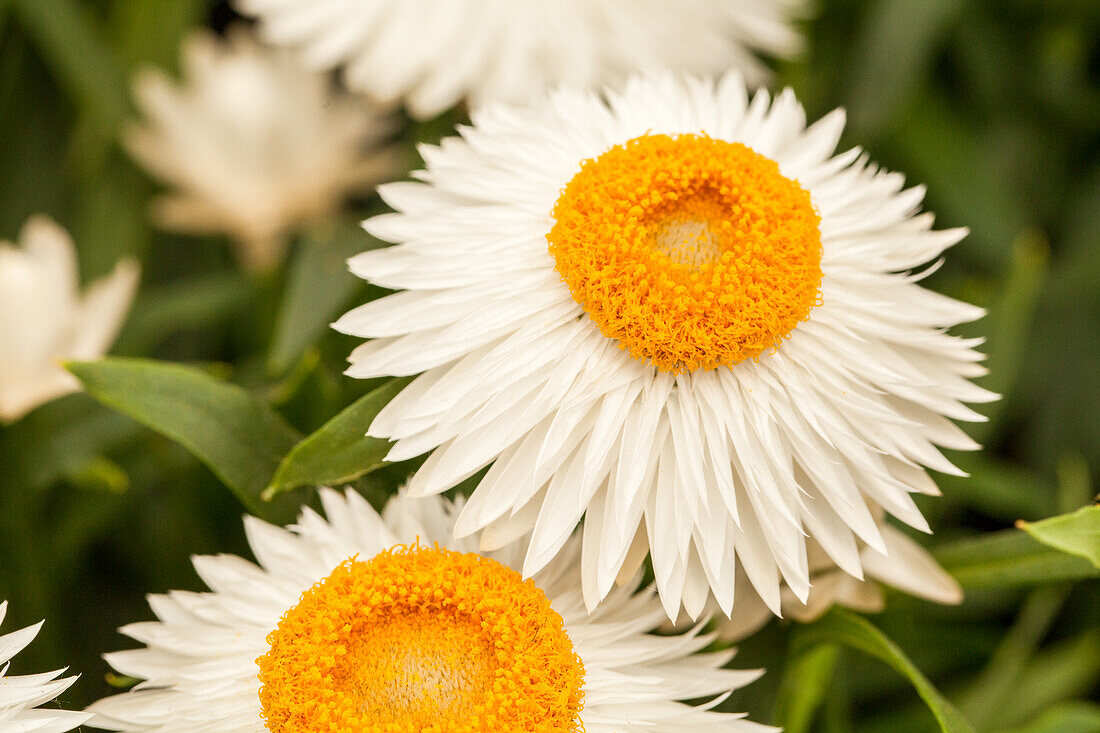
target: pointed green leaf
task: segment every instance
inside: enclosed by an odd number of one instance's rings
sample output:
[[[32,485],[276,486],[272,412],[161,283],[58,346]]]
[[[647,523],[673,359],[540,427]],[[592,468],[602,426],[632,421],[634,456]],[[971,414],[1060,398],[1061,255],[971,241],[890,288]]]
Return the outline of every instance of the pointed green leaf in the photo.
[[[367,437],[366,432],[375,416],[410,380],[402,378],[392,380],[362,397],[292,449],[282,462],[263,495],[267,500],[283,492],[305,485],[335,485],[351,481],[384,465],[384,459],[392,444],[387,440]]]
[[[1067,553],[1085,558],[1100,570],[1100,506],[1089,506],[1069,514],[1065,514],[1036,522],[1019,522],[1018,526],[1040,542]]]
[[[273,410],[241,387],[222,381],[196,368],[174,364],[138,359],[108,358],[99,361],[68,364],[69,370],[79,378],[91,395],[106,405],[179,442],[210,468],[238,497],[250,512],[271,521],[286,521],[293,517],[297,504],[288,500],[277,505],[265,503],[260,497],[281,459],[298,442],[299,434]]]
[[[794,641],[796,651],[800,651],[819,644],[844,644],[877,658],[886,663],[910,682],[927,705],[944,733],[974,733],[974,728],[950,702],[941,694],[898,646],[871,623],[861,617],[849,612],[834,608],[817,622],[799,629]]]

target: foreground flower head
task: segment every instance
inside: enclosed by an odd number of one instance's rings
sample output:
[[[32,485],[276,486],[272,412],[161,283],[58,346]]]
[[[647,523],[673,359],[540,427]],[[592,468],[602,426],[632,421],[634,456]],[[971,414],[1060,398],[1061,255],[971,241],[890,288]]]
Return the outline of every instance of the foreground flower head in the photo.
[[[869,164],[859,150],[833,155],[845,118],[837,111],[807,128],[803,110],[788,89],[772,101],[764,90],[749,99],[739,74],[713,82],[667,76],[637,78],[605,101],[594,95],[561,90],[539,109],[487,106],[458,137],[422,150],[428,169],[415,174],[421,181],[385,185],[379,191],[397,213],[372,218],[367,230],[397,246],[360,254],[349,262],[354,273],[377,285],[402,291],[351,310],[334,327],[371,340],[352,352],[348,374],[359,378],[421,374],[374,419],[369,434],[395,440],[389,461],[434,451],[410,481],[410,495],[441,493],[491,464],[455,525],[460,537],[482,530],[481,547],[491,549],[533,530],[523,569],[529,575],[551,561],[584,515],[584,593],[591,608],[651,553],[658,589],[672,619],[682,604],[695,618],[711,593],[727,615],[734,604],[735,565],[742,568],[768,607],[779,613],[781,580],[805,603],[811,588],[807,535],[846,573],[861,576],[860,544],[887,551],[875,514],[880,507],[916,529],[929,531],[910,494],[938,492],[923,467],[958,473],[936,448],[974,449],[975,444],[948,419],[983,419],[964,404],[994,397],[967,379],[985,373],[971,341],[948,335],[947,328],[982,316],[982,310],[923,289],[915,271],[965,236],[965,230],[932,231],[932,215],[917,213],[925,191]]]
[[[86,721],[91,715],[48,707],[42,708],[71,686],[78,677],[58,678],[64,670],[40,674],[18,676],[8,675],[11,659],[29,645],[34,639],[42,626],[41,622],[36,625],[0,636],[0,730],[16,733],[59,733],[72,730]],[[6,616],[7,602],[0,602],[0,625]]]
[[[90,708],[95,726],[124,731],[327,731],[473,733],[488,730],[602,733],[771,730],[739,718],[675,701],[716,696],[755,680],[759,672],[721,669],[733,652],[699,653],[714,639],[695,628],[676,636],[657,636],[645,633],[661,624],[665,614],[654,594],[631,583],[618,589],[589,617],[578,590],[578,548],[574,542],[539,575],[526,581],[514,568],[523,556],[518,543],[491,554],[478,554],[470,541],[451,542],[455,507],[440,499],[392,498],[381,517],[358,494],[321,491],[327,520],[308,508],[289,531],[247,518],[246,531],[260,568],[236,556],[196,557],[195,568],[213,592],[152,595],[149,601],[160,621],[133,624],[122,630],[148,647],[108,655],[108,661],[121,673],[145,679],[137,690],[101,700]]]
[[[154,217],[162,227],[192,233],[226,233],[238,241],[241,261],[249,269],[264,270],[279,262],[285,249],[287,233],[295,227],[335,211],[349,194],[362,193],[395,171],[396,157],[382,144],[392,131],[392,122],[382,111],[362,98],[338,92],[327,75],[303,70],[287,52],[264,47],[238,28],[224,41],[205,31],[196,33],[184,41],[182,56],[183,84],[175,84],[163,72],[150,70],[136,76],[132,91],[145,119],[128,130],[125,139],[130,153],[154,175],[176,190],[155,201]]]
[[[348,84],[384,100],[403,99],[413,115],[428,118],[468,96],[475,107],[490,101],[528,102],[538,98],[545,89],[562,83],[592,89],[623,80],[628,73],[641,69],[667,69],[684,73],[713,74],[740,68],[753,83],[763,80],[767,72],[753,52],[789,56],[799,47],[799,39],[789,21],[805,7],[803,0],[560,0],[249,0],[237,0],[241,11],[259,18],[261,33],[270,41],[300,48],[307,63],[315,67],[345,66]]]
[[[781,616],[805,623],[815,620],[835,605],[869,613],[882,611],[885,600],[880,583],[927,600],[950,605],[961,603],[964,595],[958,582],[938,565],[928,551],[885,521],[879,521],[879,528],[886,548],[884,553],[861,543],[860,557],[864,577],[855,577],[841,570],[814,539],[808,540],[808,558],[812,586],[805,602],[801,601],[785,585],[781,591]],[[718,628],[722,637],[728,640],[740,640],[757,631],[773,617],[772,612],[755,591],[742,570],[738,570],[736,582],[736,601],[731,618],[718,620]]]
[[[81,294],[75,247],[67,232],[46,216],[36,216],[29,219],[20,232],[18,244],[0,241],[0,422],[14,421],[39,405],[79,389],[79,382],[59,365],[62,360],[91,360],[102,356],[114,340],[125,318],[137,286],[139,266],[131,260],[121,260],[110,276],[90,284]]]

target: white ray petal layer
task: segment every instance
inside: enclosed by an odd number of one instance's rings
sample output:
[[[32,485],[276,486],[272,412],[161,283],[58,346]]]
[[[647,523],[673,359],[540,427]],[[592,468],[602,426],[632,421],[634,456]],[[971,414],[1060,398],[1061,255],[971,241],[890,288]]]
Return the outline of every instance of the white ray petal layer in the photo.
[[[857,542],[884,554],[892,552],[874,518],[880,507],[912,527],[929,531],[910,494],[936,492],[924,469],[958,472],[938,449],[976,447],[950,420],[982,420],[967,404],[997,398],[967,380],[981,374],[976,341],[951,336],[947,329],[982,316],[982,310],[920,288],[920,269],[965,235],[965,230],[934,231],[932,216],[919,211],[923,187],[905,188],[902,176],[881,170],[856,151],[834,154],[844,116],[838,111],[807,127],[803,110],[790,92],[748,94],[741,76],[732,72],[716,81],[641,75],[605,97],[562,89],[537,108],[491,105],[473,113],[473,125],[423,152],[428,167],[414,175],[421,182],[384,185],[380,192],[396,211],[365,222],[369,231],[395,244],[352,259],[355,274],[399,292],[348,314],[335,327],[352,334],[380,337],[354,351],[348,373],[359,378],[422,373],[369,427],[370,434],[394,440],[393,459],[435,451],[409,483],[414,495],[437,494],[491,464],[457,527],[464,536],[486,528],[492,538],[535,530],[535,544],[523,571],[536,573],[599,497],[601,534],[584,543],[583,562],[594,567],[585,595],[591,607],[610,590],[641,535],[646,536],[666,608],[676,609],[703,577],[724,609],[730,605],[735,574],[744,573],[771,610],[780,613],[781,586],[805,603],[812,592],[805,537],[815,537],[826,554],[856,579],[863,573]],[[584,162],[640,135],[700,134],[745,145],[777,162],[781,173],[804,187],[821,221],[821,300],[777,348],[731,366],[672,375],[633,357],[600,332],[556,272],[546,239],[557,199]]]
[[[317,68],[343,67],[348,84],[383,100],[401,99],[416,117],[431,117],[466,97],[476,106],[493,101],[527,103],[547,88],[562,83],[592,89],[621,81],[631,70],[668,69],[685,73],[710,74],[740,68],[754,83],[766,78],[766,69],[753,53],[760,50],[774,56],[790,56],[799,49],[800,39],[789,21],[806,12],[804,0],[546,0],[236,0],[239,10],[258,19],[261,32],[268,41],[299,49],[307,65]]]
[[[459,552],[477,552],[474,539],[453,539],[453,524],[463,506],[435,497],[418,499],[402,494],[390,500],[381,516],[356,493],[321,490],[326,518],[307,508],[296,524],[284,530],[247,517],[246,534],[259,565],[231,555],[195,558],[196,570],[212,591],[204,593],[173,592],[148,598],[158,621],[130,624],[121,631],[146,646],[106,655],[108,661],[118,672],[145,680],[135,690],[100,700],[88,709],[94,715],[89,725],[109,730],[169,733],[263,733],[257,659],[269,649],[266,639],[286,611],[297,604],[302,593],[352,555],[364,560],[396,544],[439,543]],[[715,636],[701,633],[698,626],[674,636],[648,634],[664,622],[665,613],[656,594],[634,582],[618,585],[594,613],[587,612],[580,586],[580,536],[574,536],[534,578],[564,622],[565,630],[585,667],[584,704],[580,719],[588,733],[677,733],[683,731],[727,731],[731,733],[765,733],[774,729],[747,721],[740,715],[714,712],[678,701],[703,698],[716,700],[758,678],[762,671],[724,669],[734,652],[703,653]],[[521,568],[527,544],[524,540],[485,554],[512,568]]]
[[[37,635],[43,623],[39,623],[30,627],[0,635],[0,730],[16,733],[61,733],[75,729],[90,718],[89,714],[59,709],[54,701],[77,680],[77,676],[60,678],[65,669],[47,673],[26,675],[12,675],[8,673],[12,658],[29,645]],[[6,616],[8,603],[0,601],[0,625]]]

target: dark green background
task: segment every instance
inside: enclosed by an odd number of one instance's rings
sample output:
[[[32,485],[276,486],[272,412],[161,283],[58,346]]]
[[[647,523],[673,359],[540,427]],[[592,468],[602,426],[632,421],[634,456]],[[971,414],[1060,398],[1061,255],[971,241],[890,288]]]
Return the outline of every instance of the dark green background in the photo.
[[[989,307],[990,315],[964,332],[986,335],[991,375],[983,382],[1006,398],[984,409],[992,419],[972,432],[988,446],[982,455],[957,456],[974,478],[942,480],[945,496],[921,504],[936,531],[932,546],[1075,509],[1092,500],[1100,457],[1100,389],[1096,377],[1100,336],[1100,3],[1091,0],[826,0],[803,25],[808,44],[801,60],[777,64],[779,82],[794,88],[813,120],[837,106],[847,107],[849,124],[841,147],[860,145],[879,163],[929,187],[926,202],[941,227],[968,225],[972,232],[930,282],[934,288]],[[73,231],[86,278],[101,276],[124,254],[140,257],[145,268],[141,294],[113,353],[204,364],[269,400],[303,432],[316,428],[369,386],[339,376],[352,342],[329,332],[293,354],[293,366],[274,370],[264,365],[287,281],[283,273],[256,281],[238,273],[225,241],[168,235],[151,230],[145,207],[155,187],[119,150],[116,134],[132,112],[125,79],[143,64],[174,68],[180,36],[198,24],[222,29],[234,16],[225,6],[197,0],[0,0],[0,238],[13,239],[27,216],[45,211]],[[152,617],[141,596],[173,588],[200,589],[188,556],[221,551],[246,553],[239,521],[241,507],[212,474],[182,448],[95,403],[83,394],[52,403],[0,432],[0,597],[12,601],[4,631],[47,618],[39,639],[15,661],[14,674],[68,666],[84,676],[63,698],[79,707],[110,690],[102,652],[132,645],[113,630],[123,623]],[[1097,710],[1078,706],[1100,692],[1100,593],[1096,581],[971,591],[963,607],[947,609],[893,595],[887,612],[873,617],[981,730],[1056,731],[1058,721]],[[881,664],[845,651],[836,674],[822,681],[825,703],[815,730],[903,731],[933,729],[933,720],[906,682]],[[769,676],[736,695],[728,706],[772,722],[792,628],[776,622],[744,646],[737,666],[767,664]],[[403,139],[414,165],[414,141],[439,139],[460,116],[407,125]],[[392,468],[361,483],[376,498],[393,489],[402,473]],[[365,235],[344,229],[341,245],[352,251],[369,245]],[[377,202],[352,202],[351,217],[371,210]],[[336,273],[333,284],[354,288],[346,274]]]

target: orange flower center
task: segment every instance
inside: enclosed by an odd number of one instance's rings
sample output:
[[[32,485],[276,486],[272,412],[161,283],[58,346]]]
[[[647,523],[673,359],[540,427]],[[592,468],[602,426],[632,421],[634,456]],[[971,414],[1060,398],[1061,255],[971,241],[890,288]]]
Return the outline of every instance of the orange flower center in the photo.
[[[480,733],[484,731],[529,731],[535,733],[571,733],[582,729],[578,715],[582,707],[584,669],[559,616],[534,582],[484,555],[415,546],[398,546],[365,562],[350,559],[305,593],[268,637],[270,650],[258,659],[262,715],[269,730],[284,732],[355,731],[359,733]]]
[[[629,141],[585,162],[562,192],[551,214],[556,221],[547,238],[557,269],[576,300],[605,335],[614,339],[635,358],[651,362],[661,371],[679,372],[730,366],[777,347],[820,301],[821,253],[820,219],[806,190],[781,174],[776,163],[745,146],[700,135],[646,135]]]

